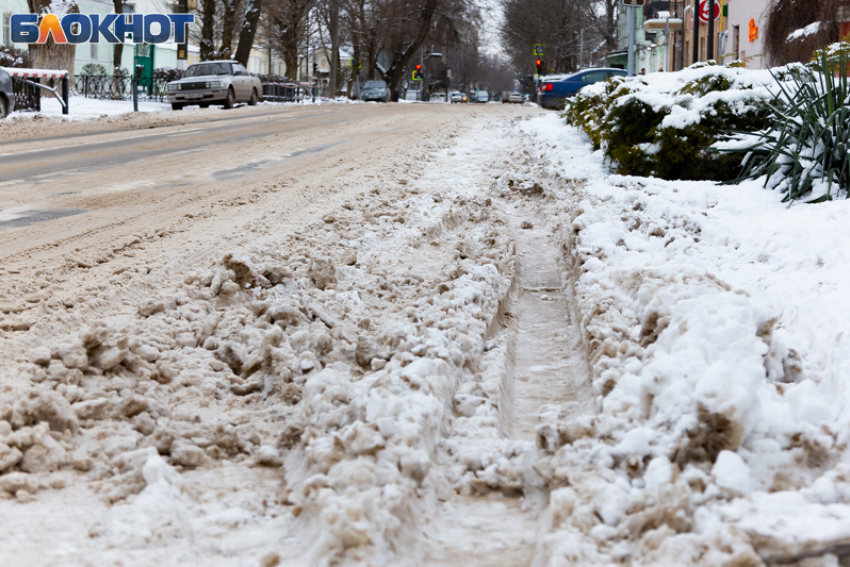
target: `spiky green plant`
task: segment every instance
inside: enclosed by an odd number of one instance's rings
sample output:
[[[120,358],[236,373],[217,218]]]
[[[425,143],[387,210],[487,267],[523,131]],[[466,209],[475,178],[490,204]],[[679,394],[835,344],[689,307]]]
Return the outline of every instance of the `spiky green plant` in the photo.
[[[742,163],[742,176],[729,183],[738,183],[747,179],[765,178],[765,187],[779,190],[785,194],[783,201],[823,202],[841,196],[847,197],[850,186],[850,157],[847,150],[850,144],[850,86],[848,82],[848,49],[832,49],[819,51],[813,65],[796,67],[794,72],[781,77],[776,76],[778,88],[768,105],[772,111],[767,128],[752,134],[743,134],[741,139],[752,143],[719,151],[747,154]]]

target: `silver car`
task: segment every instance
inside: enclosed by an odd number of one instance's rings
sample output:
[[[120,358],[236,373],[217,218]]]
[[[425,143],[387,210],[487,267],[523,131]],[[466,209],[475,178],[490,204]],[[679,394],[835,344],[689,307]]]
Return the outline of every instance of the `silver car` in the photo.
[[[390,98],[390,92],[385,82],[380,80],[373,81],[368,81],[365,83],[361,92],[361,99],[364,101],[376,101],[389,102]]]
[[[4,70],[0,68],[0,118],[4,118],[14,110],[15,98],[12,80],[11,76]]]
[[[237,103],[246,102],[250,105],[256,105],[262,92],[261,81],[256,77],[250,76],[243,65],[233,60],[203,62],[190,66],[180,80],[169,82],[167,86],[168,99],[174,110],[180,110],[187,105],[199,104],[203,109],[213,104],[222,105],[226,108],[231,108]]]

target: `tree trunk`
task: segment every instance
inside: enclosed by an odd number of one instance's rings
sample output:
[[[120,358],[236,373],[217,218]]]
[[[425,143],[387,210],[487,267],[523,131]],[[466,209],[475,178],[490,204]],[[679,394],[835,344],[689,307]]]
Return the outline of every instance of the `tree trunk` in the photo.
[[[213,59],[215,52],[214,35],[214,31],[216,4],[216,0],[203,0],[202,7],[203,12],[202,17],[202,22],[200,48],[200,61],[206,61]]]
[[[247,6],[243,24],[240,34],[238,47],[236,52],[235,59],[247,68],[250,54],[258,26],[262,5],[262,0],[249,0]]]
[[[229,59],[232,52],[233,40],[233,35],[236,24],[236,0],[223,0],[225,14],[222,21],[222,41],[219,50],[221,59]]]
[[[51,33],[49,38],[45,44],[32,44],[28,45],[29,54],[35,68],[42,69],[64,70],[68,71],[70,85],[74,85],[75,44],[56,44]],[[49,12],[50,0],[28,0],[28,6],[31,13],[41,15]],[[65,13],[79,13],[79,7],[72,2]]]
[[[112,87],[112,98],[116,100],[121,99],[124,93],[122,78],[123,74],[122,71],[123,43],[118,43],[113,46],[113,67],[112,74],[113,78]],[[115,14],[122,14],[123,6],[122,0],[113,0],[113,6]]]

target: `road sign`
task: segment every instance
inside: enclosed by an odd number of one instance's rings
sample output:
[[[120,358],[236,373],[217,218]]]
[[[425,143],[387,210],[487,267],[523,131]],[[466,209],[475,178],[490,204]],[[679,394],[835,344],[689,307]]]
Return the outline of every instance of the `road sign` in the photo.
[[[544,54],[544,44],[535,44],[534,47],[534,55],[537,56],[543,56]]]
[[[700,9],[699,13],[700,21],[706,24],[709,20],[709,0],[702,0],[699,6]],[[719,0],[715,0],[714,5],[714,19],[716,20],[720,18],[721,13],[720,4]]]
[[[632,6],[637,7],[644,6],[645,2],[645,0],[623,0],[623,5],[626,6]]]

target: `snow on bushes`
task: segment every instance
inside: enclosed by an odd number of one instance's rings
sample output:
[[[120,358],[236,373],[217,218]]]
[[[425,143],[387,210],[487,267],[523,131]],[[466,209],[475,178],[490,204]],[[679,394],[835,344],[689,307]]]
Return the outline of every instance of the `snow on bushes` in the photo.
[[[850,468],[847,464],[848,423],[846,374],[850,359],[843,331],[848,313],[846,235],[842,227],[850,202],[789,209],[753,181],[734,188],[705,183],[604,175],[598,155],[591,154],[576,133],[546,116],[522,126],[534,143],[523,147],[535,157],[521,174],[549,184],[558,201],[550,208],[573,276],[577,314],[587,347],[596,404],[593,410],[559,414],[557,443],[533,467],[548,478],[550,526],[541,540],[546,565],[737,565],[792,564],[806,557],[820,557],[810,565],[832,565],[850,535]]]
[[[748,70],[740,67],[711,65],[702,63],[674,73],[656,73],[644,76],[628,78],[621,77],[586,87],[566,105],[567,123],[581,128],[587,133],[596,149],[602,149],[619,174],[652,175],[667,179],[687,179],[728,180],[737,177],[742,156],[712,152],[708,148],[718,140],[727,139],[729,131],[753,132],[764,127],[769,109],[765,101],[771,97],[769,86],[775,82],[769,72]]]
[[[842,43],[833,45],[817,53],[814,61],[808,65],[798,67],[789,76],[793,81],[791,88],[780,88],[775,94],[770,104],[773,111],[769,116],[767,127],[752,134],[740,134],[736,140],[716,144],[728,156],[744,156],[742,180],[764,178],[764,186],[785,193],[784,201],[801,200],[816,202],[831,200],[836,197],[847,197],[850,186],[850,157],[848,153],[848,140],[850,136],[850,90],[847,67],[850,62],[850,44]]]

